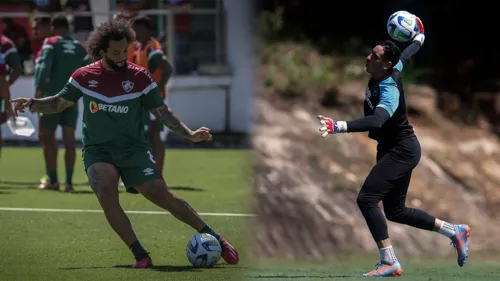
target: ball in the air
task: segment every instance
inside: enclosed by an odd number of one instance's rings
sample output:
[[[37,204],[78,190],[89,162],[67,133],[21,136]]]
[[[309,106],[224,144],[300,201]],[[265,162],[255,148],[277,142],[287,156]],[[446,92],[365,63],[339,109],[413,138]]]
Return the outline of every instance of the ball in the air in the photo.
[[[416,20],[416,16],[406,11],[397,11],[390,16],[387,22],[387,30],[391,38],[397,41],[402,42],[406,42],[414,38],[418,34],[419,28]]]

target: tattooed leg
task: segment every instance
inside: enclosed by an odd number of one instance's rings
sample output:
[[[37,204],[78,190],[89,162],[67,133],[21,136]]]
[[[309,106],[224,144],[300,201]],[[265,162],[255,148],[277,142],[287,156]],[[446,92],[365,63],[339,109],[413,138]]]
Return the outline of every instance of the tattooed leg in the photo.
[[[118,184],[118,180],[119,174],[117,170],[113,165],[106,163],[93,163],[87,170],[88,179],[91,186],[98,199],[101,206],[109,223],[113,229],[120,237],[127,246],[129,246],[134,242],[138,240],[133,230],[129,219],[123,210],[119,203]]]
[[[175,217],[198,231],[205,226],[204,222],[196,212],[185,200],[171,192],[168,188],[164,180],[157,179],[159,180],[153,180],[134,187],[139,192],[147,199],[156,205],[170,212]]]

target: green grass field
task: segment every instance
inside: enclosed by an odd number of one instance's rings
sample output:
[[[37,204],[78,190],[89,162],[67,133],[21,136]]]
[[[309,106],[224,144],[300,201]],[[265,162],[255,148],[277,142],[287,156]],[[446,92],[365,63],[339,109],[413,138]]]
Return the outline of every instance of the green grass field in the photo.
[[[206,222],[223,234],[240,250],[241,262],[236,266],[225,265],[222,259],[215,269],[194,269],[187,260],[185,250],[188,240],[196,232],[169,215],[159,214],[130,214],[129,216],[141,242],[151,254],[155,265],[154,269],[138,270],[129,268],[134,262],[131,253],[109,226],[102,213],[27,211],[8,211],[4,208],[78,209],[91,210],[101,210],[97,201],[89,186],[78,186],[74,195],[61,192],[35,190],[36,184],[44,173],[42,153],[39,148],[4,148],[0,162],[0,210],[0,240],[1,258],[0,267],[0,281],[38,280],[237,280],[241,280],[247,262],[244,249],[246,238],[250,233],[247,229],[253,218],[247,217],[219,216],[205,216]],[[248,213],[251,193],[249,181],[250,165],[250,151],[236,150],[167,150],[164,175],[174,192],[185,198],[199,213]],[[139,195],[126,194],[121,186],[120,200],[126,211],[162,211]],[[83,171],[81,159],[77,159],[74,183],[87,182]],[[62,149],[59,154],[59,181],[64,182],[63,155]]]
[[[259,280],[266,281],[290,279],[303,281],[316,280],[367,280],[360,275],[372,269],[377,260],[376,255],[349,255],[339,261],[309,262],[291,262],[268,260],[256,263],[245,258],[245,248],[252,234],[251,223],[253,218],[226,216],[206,216],[206,221],[226,236],[240,250],[241,262],[238,266],[225,265],[222,260],[214,269],[194,269],[185,258],[185,247],[188,240],[195,232],[169,215],[157,214],[130,214],[129,216],[142,243],[151,254],[155,264],[154,269],[136,270],[129,268],[134,263],[131,254],[108,225],[102,213],[84,213],[77,210],[101,210],[89,186],[78,186],[75,194],[35,190],[36,184],[44,172],[41,150],[37,148],[5,148],[0,159],[0,251],[2,258],[0,264],[0,281],[37,280],[135,280]],[[212,150],[168,150],[166,157],[165,178],[175,192],[185,198],[201,213],[250,213],[251,192],[249,180],[251,160],[250,151]],[[399,256],[405,273],[397,280],[422,281],[451,280],[455,281],[500,280],[500,259],[494,254],[475,253],[471,250],[471,257],[464,268],[457,267],[454,257],[413,257]],[[122,206],[129,211],[162,211],[138,195],[127,194],[120,187]],[[75,183],[87,182],[78,159],[75,177]],[[59,172],[60,182],[64,181],[63,153],[59,153]],[[76,209],[76,212],[51,212],[38,209]],[[35,211],[7,211],[6,208],[36,208]]]
[[[344,281],[351,280],[368,280],[360,275],[373,269],[377,260],[376,257],[368,258],[364,256],[358,255],[354,261],[350,259],[340,262],[312,262],[290,263],[267,261],[259,264],[245,274],[249,278],[246,280],[279,281],[287,279],[300,281],[323,280],[340,280]],[[482,261],[471,259],[472,260],[461,269],[452,258],[440,259],[431,258],[424,260],[406,260],[402,262],[404,273],[396,280],[407,281],[439,281],[443,280],[464,281],[480,281],[485,280],[492,281],[496,281],[500,280],[500,263],[492,261]]]

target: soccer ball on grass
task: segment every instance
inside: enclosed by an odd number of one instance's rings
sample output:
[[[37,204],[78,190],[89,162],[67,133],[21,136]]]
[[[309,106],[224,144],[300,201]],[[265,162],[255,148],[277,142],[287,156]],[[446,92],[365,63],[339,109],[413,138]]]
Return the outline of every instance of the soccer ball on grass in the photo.
[[[214,267],[221,257],[222,248],[218,240],[212,235],[203,233],[204,234],[197,234],[192,237],[188,243],[186,250],[187,257],[189,261],[194,267],[201,268],[207,268]]]
[[[397,41],[402,42],[406,42],[412,39],[417,35],[419,31],[419,27],[416,18],[416,16],[406,11],[397,11],[390,16],[387,22],[387,30],[391,38]]]

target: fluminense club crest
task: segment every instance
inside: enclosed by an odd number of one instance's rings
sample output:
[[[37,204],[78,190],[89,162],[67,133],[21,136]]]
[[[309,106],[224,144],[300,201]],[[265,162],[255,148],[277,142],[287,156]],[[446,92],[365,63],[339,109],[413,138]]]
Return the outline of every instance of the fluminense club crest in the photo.
[[[134,83],[128,80],[126,81],[122,81],[122,85],[123,89],[127,92],[129,92],[133,89],[134,85]]]

